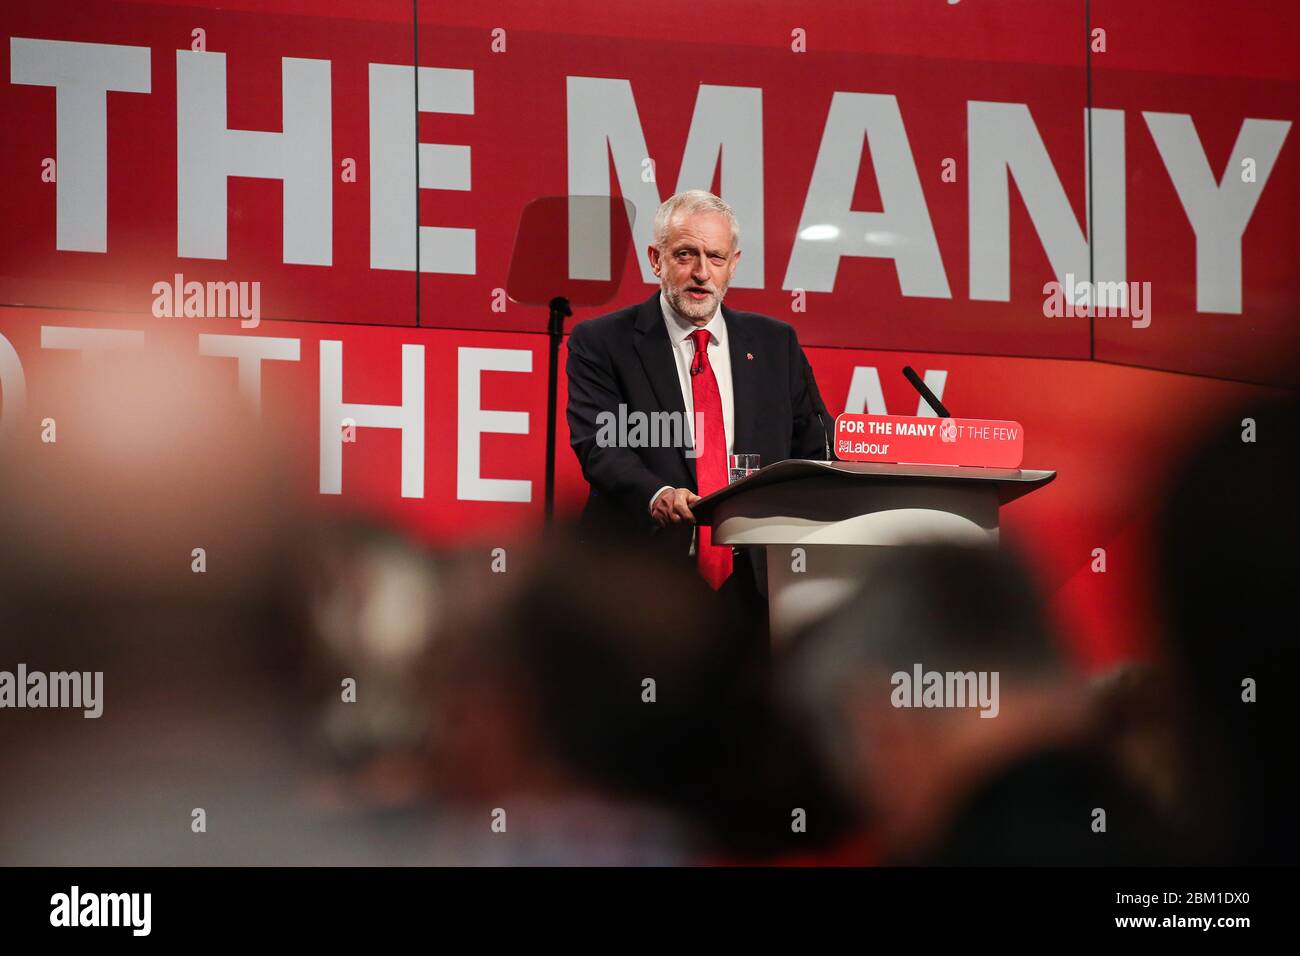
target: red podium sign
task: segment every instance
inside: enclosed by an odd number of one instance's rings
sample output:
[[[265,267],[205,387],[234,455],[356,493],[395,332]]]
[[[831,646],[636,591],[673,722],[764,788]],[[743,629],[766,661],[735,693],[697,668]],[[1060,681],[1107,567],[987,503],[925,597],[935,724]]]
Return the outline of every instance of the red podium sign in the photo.
[[[1023,458],[1024,430],[1018,422],[1010,421],[853,414],[844,413],[836,418],[834,450],[836,457],[842,460],[914,464],[1018,468]]]

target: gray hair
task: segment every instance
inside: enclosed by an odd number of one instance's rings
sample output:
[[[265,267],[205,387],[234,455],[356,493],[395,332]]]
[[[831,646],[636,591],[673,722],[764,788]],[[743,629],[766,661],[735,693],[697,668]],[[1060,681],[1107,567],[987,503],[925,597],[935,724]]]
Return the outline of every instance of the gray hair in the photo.
[[[733,251],[739,244],[739,226],[731,207],[721,198],[704,190],[697,189],[680,192],[670,197],[659,206],[654,219],[653,245],[661,251],[664,249],[669,225],[677,214],[714,213],[723,215],[730,225]]]

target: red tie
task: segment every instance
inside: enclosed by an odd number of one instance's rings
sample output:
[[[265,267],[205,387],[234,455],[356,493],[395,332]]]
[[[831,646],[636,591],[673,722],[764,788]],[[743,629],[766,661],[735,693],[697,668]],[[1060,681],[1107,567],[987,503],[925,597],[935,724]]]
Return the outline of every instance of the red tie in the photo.
[[[695,418],[700,427],[694,438],[699,457],[695,458],[698,494],[703,496],[728,485],[727,451],[720,393],[715,375],[708,359],[707,350],[710,333],[702,328],[691,333],[696,352],[690,368]],[[731,574],[733,567],[732,549],[728,546],[716,546],[711,543],[712,528],[700,525],[697,529],[697,566],[703,578],[716,591]]]

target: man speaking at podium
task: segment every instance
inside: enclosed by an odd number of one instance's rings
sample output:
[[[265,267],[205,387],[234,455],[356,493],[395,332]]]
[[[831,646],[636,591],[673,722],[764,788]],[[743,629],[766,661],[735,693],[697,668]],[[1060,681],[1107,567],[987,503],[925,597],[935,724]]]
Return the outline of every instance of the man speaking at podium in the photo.
[[[732,310],[722,303],[741,256],[738,224],[729,205],[709,192],[694,190],[673,195],[658,208],[648,257],[662,288],[643,303],[576,324],[567,344],[568,419],[571,441],[591,490],[583,518],[656,532],[673,553],[693,560],[711,588],[741,591],[743,602],[757,595],[748,559],[710,541],[710,527],[697,527],[691,510],[696,500],[728,484],[728,454],[757,454],[763,466],[789,458],[828,458],[828,417],[792,325],[764,315]],[[610,422],[682,422],[681,443],[630,441],[621,432],[612,441]]]

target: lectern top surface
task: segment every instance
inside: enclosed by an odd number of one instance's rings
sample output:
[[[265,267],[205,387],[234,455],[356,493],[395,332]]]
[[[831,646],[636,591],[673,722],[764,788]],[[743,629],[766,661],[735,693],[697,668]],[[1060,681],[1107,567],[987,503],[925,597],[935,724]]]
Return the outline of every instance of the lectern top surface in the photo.
[[[1004,504],[1052,481],[1056,471],[955,466],[894,464],[885,463],[788,459],[764,467],[757,472],[701,499],[692,510],[700,520],[707,519],[716,503],[746,491],[778,483],[818,477],[840,478],[847,481],[993,482],[997,484],[1000,498]]]

